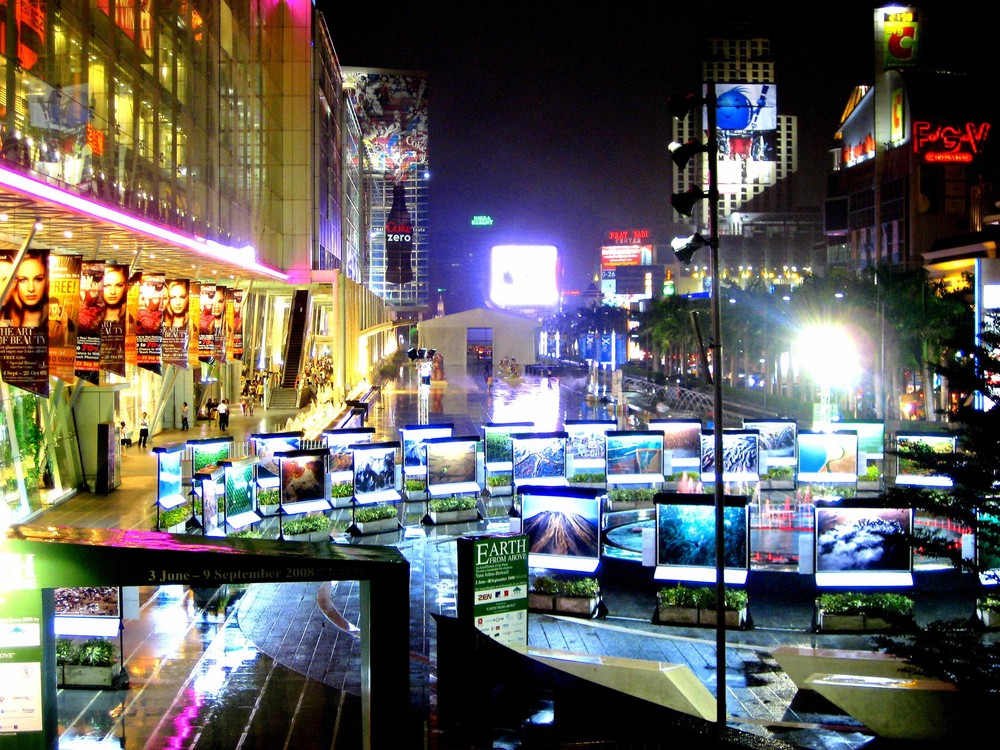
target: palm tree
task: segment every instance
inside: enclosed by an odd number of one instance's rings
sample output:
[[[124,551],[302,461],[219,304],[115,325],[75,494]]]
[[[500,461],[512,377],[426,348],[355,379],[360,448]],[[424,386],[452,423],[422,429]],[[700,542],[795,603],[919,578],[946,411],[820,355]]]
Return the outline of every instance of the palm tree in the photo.
[[[645,340],[653,356],[654,363],[663,363],[662,372],[667,376],[687,373],[687,364],[691,354],[698,350],[691,319],[691,313],[704,307],[701,301],[678,296],[668,296],[653,301],[647,310],[639,315],[638,335]]]

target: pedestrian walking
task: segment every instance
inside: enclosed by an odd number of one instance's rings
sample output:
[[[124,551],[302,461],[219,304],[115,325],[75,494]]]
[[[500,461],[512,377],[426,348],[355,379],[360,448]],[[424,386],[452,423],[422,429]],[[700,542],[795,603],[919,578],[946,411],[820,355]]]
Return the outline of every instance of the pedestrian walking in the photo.
[[[222,401],[218,404],[217,409],[220,430],[227,431],[229,422],[229,404],[228,399],[222,399]]]
[[[188,402],[184,401],[182,405],[181,410],[181,430],[185,431],[189,429],[189,407]]]
[[[139,431],[138,448],[146,448],[149,434],[149,424],[146,412],[142,412],[139,422]]]

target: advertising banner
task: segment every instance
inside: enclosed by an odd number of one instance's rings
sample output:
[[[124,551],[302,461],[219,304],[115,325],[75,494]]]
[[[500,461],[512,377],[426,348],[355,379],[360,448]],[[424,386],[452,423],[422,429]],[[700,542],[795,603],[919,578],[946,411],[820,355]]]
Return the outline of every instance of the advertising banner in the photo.
[[[234,360],[242,360],[244,351],[243,330],[243,310],[245,291],[240,289],[227,290],[227,327],[230,333],[228,345],[228,349],[231,353]]]
[[[161,332],[161,362],[183,369],[188,369],[190,327],[189,308],[189,282],[185,279],[173,279],[165,283],[165,307],[162,315]]]
[[[162,372],[162,328],[164,315],[166,283],[165,275],[156,273],[143,273],[140,282],[137,299],[137,307],[134,325],[138,366],[142,368],[158,374]]]
[[[49,254],[49,315],[48,320],[49,342],[49,374],[73,385],[76,379],[75,369],[77,338],[77,323],[80,300],[80,274],[82,262],[81,256]]]
[[[24,255],[16,269],[12,267],[18,253],[12,250],[0,253],[0,280],[5,285],[12,276],[14,281],[0,309],[0,374],[6,383],[45,397],[49,395],[48,368],[48,315],[49,311],[48,288],[48,250],[31,250]]]
[[[198,369],[201,363],[199,337],[200,333],[201,293],[201,284],[192,280],[189,284],[189,330],[188,339],[190,343],[188,348],[189,366],[193,369]]]
[[[214,302],[217,292],[217,286],[213,284],[206,284],[202,283],[200,289],[199,299],[198,332],[198,356],[200,361],[210,364],[215,361],[216,354],[215,345],[215,329],[213,311]]]
[[[102,286],[103,310],[103,318],[100,329],[100,369],[113,373],[125,377],[125,338],[127,318],[127,307],[129,283],[129,266],[124,264],[105,264]]]
[[[529,540],[527,535],[491,535],[478,537],[463,537],[458,540],[458,584],[457,599],[459,619],[472,624],[479,630],[507,646],[525,648],[527,644],[528,598],[528,564]]]
[[[81,264],[81,271],[79,289],[79,304],[77,317],[76,376],[93,384],[99,383],[99,377],[101,334],[101,325],[103,317],[102,288],[105,265],[103,261],[86,261]]]

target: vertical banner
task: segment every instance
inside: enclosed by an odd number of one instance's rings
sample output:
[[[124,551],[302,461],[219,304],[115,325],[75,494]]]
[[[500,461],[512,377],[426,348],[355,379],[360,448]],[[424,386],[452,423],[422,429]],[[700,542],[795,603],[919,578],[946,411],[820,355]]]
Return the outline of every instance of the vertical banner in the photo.
[[[49,396],[48,339],[49,292],[48,287],[48,250],[30,250],[25,254],[17,268],[12,268],[17,252],[12,250],[0,253],[0,280],[5,284],[13,273],[14,282],[0,310],[0,374],[6,383],[45,397]]]
[[[215,361],[215,331],[213,315],[213,303],[216,296],[217,285],[213,284],[207,284],[203,283],[200,288],[199,302],[200,308],[198,318],[198,356],[200,361],[209,364]]]
[[[199,282],[191,281],[189,285],[189,366],[196,370],[200,367],[200,344],[199,339],[201,314],[201,286]]]
[[[76,372],[77,377],[94,384],[99,383],[100,348],[101,340],[101,326],[103,318],[103,281],[105,265],[103,261],[84,261],[81,268],[79,302],[77,321]]]
[[[135,283],[130,283],[127,295],[126,310],[126,322],[124,344],[124,355],[126,368],[134,368],[138,365],[137,343],[135,330],[139,304],[139,285]]]
[[[182,369],[188,369],[190,331],[189,300],[189,281],[185,279],[172,279],[165,284],[166,294],[165,307],[162,317],[161,336],[161,359],[163,364],[170,364]]]
[[[233,289],[228,292],[229,301],[227,305],[227,323],[230,334],[229,350],[234,360],[242,360],[244,351],[243,334],[243,308],[245,291],[240,289]]]
[[[129,266],[124,264],[107,264],[105,268],[102,287],[103,291],[104,317],[101,326],[100,369],[125,377],[125,337],[127,316],[128,284]]]
[[[49,342],[49,374],[72,385],[76,379],[75,369],[77,338],[77,323],[80,300],[80,274],[82,262],[81,256],[49,254],[49,316],[48,320]]]
[[[213,343],[214,359],[223,364],[227,362],[227,300],[231,290],[221,286],[216,286],[211,308],[212,318]]]
[[[143,273],[140,281],[135,319],[135,330],[138,367],[160,374],[162,370],[162,327],[164,315],[166,282],[164,274]]]

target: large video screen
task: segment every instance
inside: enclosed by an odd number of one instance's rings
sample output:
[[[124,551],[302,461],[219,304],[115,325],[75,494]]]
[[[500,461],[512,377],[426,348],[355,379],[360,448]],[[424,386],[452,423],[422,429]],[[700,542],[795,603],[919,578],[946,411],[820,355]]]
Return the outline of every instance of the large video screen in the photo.
[[[686,420],[655,420],[648,423],[649,430],[662,431],[664,436],[664,474],[673,474],[690,470],[699,471],[701,463],[701,444],[700,440],[702,425],[700,421]]]
[[[663,433],[659,431],[610,431],[606,433],[607,447],[607,477],[609,484],[631,484],[660,483],[664,480],[663,473]]]
[[[556,247],[548,245],[499,245],[491,248],[490,289],[490,299],[500,308],[521,307],[546,307],[555,305],[559,302],[558,279],[558,253]]]
[[[567,433],[561,431],[545,433],[516,433],[511,435],[513,466],[512,470],[513,480],[516,485],[527,484],[564,485],[568,483],[566,472],[566,457]]]
[[[655,496],[656,510],[656,570],[653,577],[662,580],[712,582],[716,581],[716,516],[714,498],[680,493],[659,493]],[[746,496],[725,496],[723,509],[724,527],[724,579],[726,583],[741,584],[746,583],[749,567],[749,528]]]
[[[823,586],[863,586],[912,585],[912,558],[909,537],[912,531],[912,510],[903,508],[859,507],[817,507],[815,524],[816,542],[816,583]]]
[[[330,466],[331,480],[335,482],[342,482],[349,481],[352,473],[353,459],[352,445],[374,441],[375,433],[375,428],[371,427],[333,430],[322,433],[323,437],[330,454]]]
[[[588,572],[596,570],[600,561],[601,499],[603,492],[585,488],[527,486],[521,492],[523,533],[529,537],[529,566],[549,569]]]
[[[478,436],[437,438],[425,440],[423,444],[426,451],[427,481],[428,493],[432,496],[478,493],[482,489],[477,480],[477,462]]]
[[[566,420],[564,424],[564,429],[568,436],[567,449],[568,461],[573,473],[584,472],[590,470],[605,471],[606,459],[606,447],[605,436],[607,432],[615,429],[616,423],[611,420],[600,421]]]
[[[912,460],[899,455],[895,484],[900,485],[940,487],[951,487],[953,483],[950,477],[933,473],[930,469],[920,467]],[[896,437],[896,450],[904,451],[913,446],[922,446],[940,454],[953,454],[956,449],[956,439],[954,435],[942,434],[908,434],[898,433]]]
[[[353,454],[353,471],[354,499],[360,504],[397,501],[402,498],[396,483],[396,454],[399,447],[399,442],[383,442],[358,444],[352,446]]]
[[[758,431],[760,438],[760,452],[761,472],[765,473],[772,468],[789,467],[793,469],[796,465],[796,444],[797,426],[795,420],[749,420],[745,419],[743,425],[745,429]]]
[[[722,477],[724,482],[754,482],[759,480],[760,469],[759,452],[759,435],[756,431],[744,430],[723,430],[723,473]],[[703,430],[701,434],[701,476],[703,482],[714,482],[716,469],[715,452],[715,439],[712,430]]]
[[[257,474],[259,483],[263,486],[277,486],[279,474],[278,460],[274,454],[298,450],[301,446],[302,432],[284,432],[282,433],[266,433],[254,434],[250,436],[250,442],[253,452],[259,459]]]
[[[858,435],[854,432],[816,432],[800,431],[798,437],[798,478],[800,482],[811,482],[829,484],[856,483],[858,478]]]
[[[425,453],[422,443],[427,439],[452,436],[453,424],[440,424],[438,425],[411,425],[400,428],[400,432],[403,451],[403,472],[405,476],[422,477],[426,474]]]
[[[510,471],[513,465],[511,437],[512,433],[526,433],[535,427],[534,423],[528,422],[512,422],[510,423],[488,423],[483,426],[484,434],[484,458],[486,470],[491,472]]]

